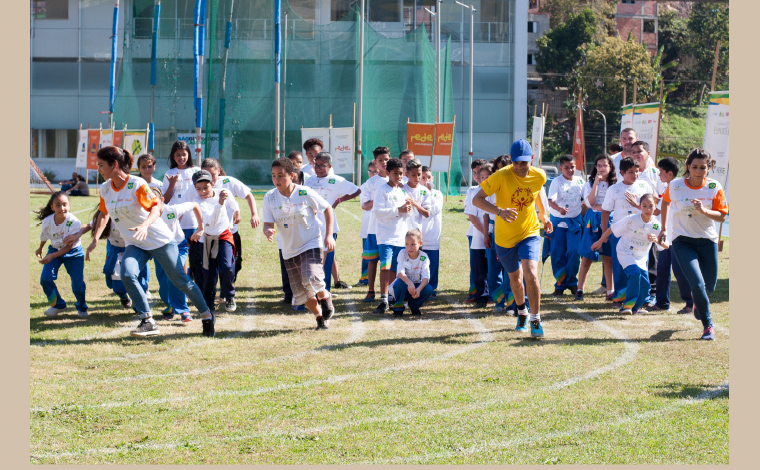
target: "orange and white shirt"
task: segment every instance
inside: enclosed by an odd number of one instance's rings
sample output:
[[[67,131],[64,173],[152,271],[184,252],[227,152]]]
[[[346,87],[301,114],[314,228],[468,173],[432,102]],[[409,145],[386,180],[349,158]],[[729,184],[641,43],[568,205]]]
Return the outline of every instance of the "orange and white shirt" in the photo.
[[[663,196],[663,200],[670,203],[670,211],[668,215],[672,214],[672,239],[682,236],[694,238],[708,238],[717,244],[719,236],[714,221],[696,210],[692,201],[701,200],[704,207],[726,214],[729,210],[721,184],[715,180],[707,178],[701,187],[690,187],[685,177],[671,181]]]
[[[130,175],[123,186],[119,190],[115,189],[111,179],[102,184],[100,188],[100,201],[99,210],[104,213],[108,213],[114,225],[121,233],[124,238],[126,246],[134,245],[145,250],[151,250],[159,248],[172,241],[174,237],[170,230],[160,217],[149,226],[145,240],[139,241],[134,238],[134,233],[128,229],[138,226],[148,218],[149,210],[159,202],[158,198],[142,178]]]

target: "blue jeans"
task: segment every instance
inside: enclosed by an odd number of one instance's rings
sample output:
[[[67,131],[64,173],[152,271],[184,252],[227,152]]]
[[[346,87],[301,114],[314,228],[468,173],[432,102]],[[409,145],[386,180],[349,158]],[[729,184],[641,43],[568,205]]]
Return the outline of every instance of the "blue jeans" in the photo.
[[[209,269],[203,269],[204,278],[202,291],[205,302],[213,313],[215,309],[216,286],[218,278],[220,285],[220,297],[226,299],[235,298],[235,292],[233,281],[235,274],[235,268],[234,245],[225,240],[218,240],[218,253],[216,258],[209,258]]]
[[[415,299],[411,297],[408,292],[408,288],[407,284],[398,279],[393,282],[393,293],[395,300],[395,302],[392,307],[395,312],[404,312],[404,302],[407,296],[410,297],[405,301],[407,301],[411,310],[414,311],[419,310],[424,303],[433,293],[433,289],[429,284],[424,287],[420,293],[419,297]],[[419,283],[414,283],[415,287],[419,287]]]
[[[490,234],[491,248],[486,250],[488,268],[487,271],[487,283],[490,296],[496,305],[504,306],[507,299],[511,294],[511,290],[508,276],[505,269],[499,261],[497,256],[495,240],[493,231]]]
[[[578,281],[577,276],[580,265],[580,257],[578,250],[581,240],[581,228],[582,220],[580,215],[574,218],[564,218],[553,216],[550,217],[554,229],[552,236],[550,248],[552,263],[553,276],[555,277],[555,289],[562,289],[577,286]],[[564,222],[568,228],[557,226]]]
[[[71,279],[71,287],[76,299],[76,307],[77,311],[87,312],[88,307],[85,300],[86,285],[83,277],[84,267],[84,252],[81,246],[71,250],[67,253],[54,259],[43,266],[40,281],[44,293],[50,306],[60,309],[66,308],[66,302],[61,296],[55,284],[60,266],[64,266]],[[49,245],[47,254],[56,253],[58,250]]]
[[[673,240],[673,253],[679,264],[690,286],[696,311],[706,329],[712,325],[708,294],[714,291],[717,283],[718,269],[718,244],[706,238],[694,238],[679,236]]]
[[[429,284],[433,290],[433,295],[435,295],[438,286],[439,264],[439,250],[423,250],[429,256],[430,264],[430,277]]]
[[[484,295],[488,270],[486,254],[486,250],[482,249],[474,249],[470,248],[470,283],[469,296],[478,299]],[[470,247],[472,240],[472,236],[468,236]]]
[[[325,254],[325,258],[324,267],[326,290],[330,291],[331,287],[332,271],[333,263],[334,265],[335,249],[334,251]],[[337,240],[337,233],[334,233],[333,236],[334,240]]]
[[[205,313],[209,310],[199,287],[192,281],[184,270],[183,263],[180,258],[176,241],[172,241],[161,247],[151,250],[145,250],[134,245],[127,246],[122,259],[121,272],[121,278],[133,303],[133,307],[142,319],[150,317],[150,308],[144,291],[138,280],[140,270],[148,261],[152,257],[160,264],[171,283],[184,292],[200,313]]]
[[[635,313],[641,308],[648,299],[650,286],[648,272],[634,263],[624,269],[627,275],[626,295],[621,310],[626,309],[630,309]]]
[[[670,304],[671,272],[671,264],[673,275],[675,276],[679,289],[681,299],[685,302],[688,308],[693,307],[693,301],[689,284],[680,267],[678,261],[673,254],[673,247],[659,252],[657,268],[656,289],[656,306],[663,308],[669,308]]]
[[[624,269],[619,263],[616,249],[620,239],[613,234],[611,234],[609,238],[611,246],[614,287],[613,301],[617,302],[621,302],[625,301],[628,276]]]
[[[166,305],[172,309],[171,312],[175,314],[185,314],[189,313],[189,308],[187,304],[187,298],[184,292],[175,286],[170,280],[160,263],[154,259],[156,275],[159,285],[159,295]],[[177,245],[179,261],[183,266],[187,259],[188,253],[188,246],[186,241]]]
[[[120,299],[127,299],[127,291],[123,282],[112,278],[118,258],[118,254],[124,252],[125,248],[113,246],[107,239],[106,258],[103,269],[105,277],[106,286],[114,291],[118,295]],[[149,284],[149,266],[147,263],[140,272],[139,281],[143,289],[147,292]]]
[[[194,233],[196,229],[190,229],[182,229],[185,236],[185,241],[188,245],[188,270],[187,272],[199,288],[203,285],[203,270],[202,266],[203,250],[203,244],[201,241],[193,242],[189,239]]]

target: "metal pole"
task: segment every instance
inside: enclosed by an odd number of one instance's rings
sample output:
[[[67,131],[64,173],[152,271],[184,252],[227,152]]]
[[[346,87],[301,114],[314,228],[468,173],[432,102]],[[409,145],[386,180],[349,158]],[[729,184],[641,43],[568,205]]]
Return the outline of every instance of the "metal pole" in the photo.
[[[603,120],[604,132],[603,131],[604,139],[604,146],[605,152],[606,154],[607,144],[607,137],[606,120],[606,116],[600,111],[595,109],[591,111],[593,111],[598,113],[602,116]]]
[[[116,62],[117,54],[117,39],[119,10],[119,0],[116,0],[113,16],[111,53],[110,74],[109,99],[109,127],[113,127],[113,117],[115,97]]]
[[[436,14],[435,18],[436,24],[436,122],[442,122],[441,97],[441,82],[440,78],[441,72],[441,41],[440,22],[441,18],[440,11],[441,0],[436,0]]]
[[[274,5],[275,10],[274,21],[274,41],[275,77],[275,156],[276,158],[280,156],[280,64],[280,50],[281,36],[280,13],[280,0],[275,0]]]
[[[359,56],[358,99],[357,142],[357,176],[356,180],[361,186],[362,166],[362,140],[363,106],[363,79],[364,73],[365,25],[365,0],[360,0],[360,7]]]
[[[473,152],[473,125],[474,117],[473,113],[474,91],[474,16],[475,10],[474,5],[466,5],[456,0],[456,3],[465,8],[469,8],[471,13],[470,24],[470,53],[469,76],[469,150],[468,154],[469,166],[471,167],[474,153]],[[472,186],[472,173],[470,170],[468,178],[469,186]]]
[[[157,0],[154,5],[154,12],[152,38],[151,51],[151,75],[150,79],[151,83],[150,116],[148,131],[147,149],[150,154],[154,154],[155,144],[154,106],[155,88],[157,81],[157,45],[160,28],[160,17],[161,1]]]
[[[286,84],[282,90],[282,148],[285,149],[286,147],[285,141],[286,128],[285,130],[286,122],[285,114],[286,108],[285,104],[287,85],[286,73],[287,69],[287,63],[286,59],[287,55],[287,32],[288,16],[286,11],[285,16],[285,23],[283,40],[283,44],[282,55],[283,53],[282,62],[283,74],[282,81]]]
[[[218,147],[220,164],[222,160],[224,152],[224,136],[225,134],[224,127],[226,111],[226,79],[229,51],[231,43],[232,25],[234,6],[234,0],[232,0],[230,4],[230,9],[228,19],[225,29],[224,56],[222,66],[222,73],[219,108],[219,143]]]

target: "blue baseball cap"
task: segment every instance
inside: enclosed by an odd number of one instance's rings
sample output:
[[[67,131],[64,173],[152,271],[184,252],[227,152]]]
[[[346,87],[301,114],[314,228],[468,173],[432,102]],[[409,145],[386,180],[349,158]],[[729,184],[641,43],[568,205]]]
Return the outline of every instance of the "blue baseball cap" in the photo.
[[[525,139],[521,139],[514,142],[511,147],[510,152],[510,157],[513,162],[530,162],[532,159],[533,151],[531,146]]]

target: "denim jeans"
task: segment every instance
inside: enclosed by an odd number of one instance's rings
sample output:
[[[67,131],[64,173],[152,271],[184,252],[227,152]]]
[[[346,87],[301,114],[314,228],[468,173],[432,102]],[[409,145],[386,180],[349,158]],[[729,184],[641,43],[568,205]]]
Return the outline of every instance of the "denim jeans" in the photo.
[[[59,309],[66,308],[66,302],[61,296],[55,284],[61,264],[64,266],[71,280],[71,287],[76,299],[76,307],[77,311],[86,312],[88,309],[85,299],[86,285],[83,277],[85,256],[82,247],[80,246],[71,250],[67,253],[54,259],[43,266],[40,281],[44,293],[48,301],[49,305]],[[51,254],[58,251],[49,245],[47,254]]]
[[[658,257],[657,269],[656,306],[663,308],[669,308],[670,304],[671,270],[671,265],[673,275],[676,279],[680,294],[681,299],[685,302],[687,307],[691,308],[693,305],[693,301],[689,284],[680,267],[678,261],[673,254],[673,248],[672,246],[666,250],[660,251]]]
[[[176,287],[169,279],[160,263],[154,259],[156,275],[159,283],[159,295],[166,305],[172,309],[171,312],[175,314],[185,314],[189,313],[189,308],[187,304],[187,299],[185,293]],[[183,266],[187,259],[188,253],[188,249],[187,242],[183,240],[183,242],[177,245],[180,262]]]
[[[718,247],[716,242],[706,238],[695,238],[679,236],[673,240],[674,254],[690,286],[696,310],[705,328],[712,326],[711,314],[709,308],[708,294],[714,291],[717,283],[718,267]]]
[[[173,241],[163,246],[152,250],[145,250],[134,245],[127,246],[122,259],[121,272],[121,278],[133,303],[133,307],[141,318],[147,318],[150,314],[150,307],[143,289],[138,280],[141,267],[147,263],[151,256],[161,265],[170,282],[186,294],[188,298],[200,313],[205,313],[209,310],[200,289],[189,277],[184,271],[183,264],[178,251],[177,243]]]

